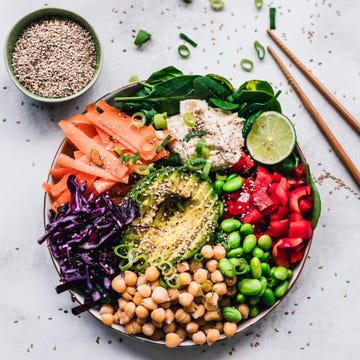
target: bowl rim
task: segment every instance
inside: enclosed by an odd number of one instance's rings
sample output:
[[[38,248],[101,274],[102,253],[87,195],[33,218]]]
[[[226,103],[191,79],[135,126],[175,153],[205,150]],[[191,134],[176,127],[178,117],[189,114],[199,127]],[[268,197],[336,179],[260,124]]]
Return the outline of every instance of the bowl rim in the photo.
[[[288,295],[297,281],[305,265],[312,243],[313,237],[311,237],[305,246],[303,258],[297,263],[293,269],[293,275],[289,281],[289,285],[285,294],[280,298],[270,307],[262,310],[259,314],[252,318],[244,319],[239,323],[235,336],[243,333],[263,319],[279,305]],[[123,86],[105,95],[98,100],[105,100],[109,105],[114,106],[114,97],[130,94],[140,88],[140,84],[137,81]],[[156,340],[140,335],[131,335],[126,332],[124,326],[117,324],[113,324],[110,328],[116,332],[136,340],[139,340],[143,342],[165,347],[165,342],[162,340]],[[71,144],[65,139],[63,139],[58,147],[51,163],[51,167],[55,165],[57,156],[68,149],[71,149]],[[43,215],[44,229],[48,223],[48,211],[50,207],[50,199],[47,193],[45,191],[43,205]],[[75,290],[69,289],[71,290],[67,290],[70,294],[72,299],[79,304],[83,303],[83,296]],[[102,321],[99,312],[99,310],[93,307],[87,311],[91,316],[105,326]],[[182,342],[181,342],[178,348],[186,348],[191,347],[206,346],[206,344],[202,345],[197,345],[188,339]],[[58,275],[60,275],[60,271],[59,266],[56,260],[53,256],[49,247],[48,246],[48,251],[53,264]],[[305,157],[297,141],[296,143],[296,151],[302,162],[306,163]],[[226,341],[228,338],[222,335],[218,341]],[[47,182],[52,181],[50,173],[47,178]]]
[[[19,19],[12,27],[5,38],[3,55],[4,57],[5,66],[10,77],[18,89],[26,95],[35,100],[43,102],[54,103],[62,102],[74,99],[83,94],[92,87],[98,78],[101,72],[103,63],[103,47],[93,27],[86,19],[74,12],[66,9],[53,7],[45,7],[31,12]],[[32,23],[46,17],[56,17],[56,16],[68,18],[73,21],[79,24],[87,30],[91,36],[96,50],[96,66],[92,78],[83,88],[71,95],[57,98],[51,98],[42,96],[34,93],[24,86],[15,75],[11,62],[13,52],[16,41],[13,44],[11,40],[14,33],[17,39],[24,29]]]

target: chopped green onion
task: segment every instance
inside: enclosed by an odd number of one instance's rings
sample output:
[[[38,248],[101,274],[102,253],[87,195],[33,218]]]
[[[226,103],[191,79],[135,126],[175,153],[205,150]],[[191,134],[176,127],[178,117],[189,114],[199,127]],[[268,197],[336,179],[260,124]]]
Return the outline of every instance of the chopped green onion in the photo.
[[[139,153],[136,153],[132,154],[124,154],[120,156],[120,163],[124,164],[128,164],[130,163],[134,164],[139,160],[140,156],[140,154]]]
[[[129,79],[129,83],[138,82],[139,80],[138,76],[134,75],[132,75]]]
[[[150,174],[150,170],[148,166],[146,165],[139,165],[135,167],[134,168],[134,172],[139,175],[146,176]]]
[[[174,273],[172,276],[164,277],[164,280],[167,286],[172,289],[176,289],[180,287],[181,285],[181,279],[179,274],[178,273]]]
[[[225,181],[227,177],[227,175],[218,173],[215,174],[215,179],[221,181]]]
[[[259,9],[261,9],[263,5],[263,0],[254,0],[256,8]]]
[[[171,135],[167,135],[165,138],[157,148],[156,151],[156,153],[159,153],[167,144],[170,140],[171,139]]]
[[[257,53],[258,58],[261,60],[263,60],[265,56],[265,50],[264,46],[260,44],[260,42],[256,40],[254,43],[254,46]]]
[[[163,261],[159,262],[158,267],[161,271],[164,276],[169,276],[173,275],[175,271],[175,267],[174,266],[170,261],[166,260],[161,260]]]
[[[131,117],[130,126],[133,125],[134,125],[138,128],[141,128],[145,126],[146,122],[146,115],[142,112],[135,112]]]
[[[206,294],[210,292],[211,292],[209,298],[212,298],[214,294],[213,285],[213,283],[209,280],[205,280],[201,285],[199,288],[198,292],[200,296],[206,297]]]
[[[115,148],[113,150],[117,155],[122,156],[123,154],[121,149],[117,146],[115,146]]]
[[[153,124],[154,122],[155,129],[159,130],[167,128],[167,114],[166,112],[162,113],[163,114],[158,113],[153,116]]]
[[[253,68],[253,62],[249,59],[245,58],[240,61],[240,65],[244,71],[250,72]]]
[[[181,33],[180,32],[179,37],[187,42],[194,47],[197,47],[197,43],[191,39],[185,34],[183,33]]]
[[[276,29],[276,8],[272,7],[270,7],[269,10],[270,27],[271,30]]]
[[[223,10],[223,9],[225,5],[224,1],[222,0],[210,0],[210,6],[212,10],[219,11]]]
[[[178,47],[178,53],[180,56],[180,57],[184,58],[188,58],[190,55],[190,51],[188,47],[185,45],[183,44]]]
[[[210,171],[211,169],[212,163],[210,161],[206,161],[206,162],[202,170],[202,174],[201,175],[202,179],[206,180],[209,176]]]
[[[138,32],[134,41],[134,43],[136,46],[140,46],[149,40],[150,40],[151,36],[151,34],[144,30],[140,29]]]
[[[114,254],[123,259],[127,259],[128,257],[129,252],[131,248],[128,244],[121,244],[114,247]]]
[[[138,258],[134,262],[135,266],[135,270],[139,272],[141,272],[145,270],[148,264],[147,257],[144,255],[142,254],[138,256]]]
[[[183,139],[183,141],[187,142],[191,139],[195,137],[200,137],[204,135],[205,135],[206,132],[203,130],[198,130],[200,131],[196,131],[188,133]]]
[[[187,125],[189,127],[194,127],[196,125],[197,121],[195,115],[189,112],[188,112],[183,115],[183,120],[186,126]]]
[[[92,148],[90,152],[90,159],[93,164],[99,167],[103,167],[104,163],[101,157],[100,153],[97,149],[93,148]]]
[[[195,253],[197,254],[194,254],[193,258],[195,262],[199,263],[203,261],[204,257],[204,255],[200,253]]]
[[[203,158],[191,158],[187,159],[185,164],[188,169],[192,171],[196,171],[201,170],[206,163],[206,160]]]
[[[153,137],[155,136],[149,135],[140,141],[140,150],[144,152],[152,152],[156,147],[156,138]]]
[[[210,155],[211,150],[204,139],[200,139],[197,144],[195,150],[198,155],[200,155],[205,158],[208,158]]]

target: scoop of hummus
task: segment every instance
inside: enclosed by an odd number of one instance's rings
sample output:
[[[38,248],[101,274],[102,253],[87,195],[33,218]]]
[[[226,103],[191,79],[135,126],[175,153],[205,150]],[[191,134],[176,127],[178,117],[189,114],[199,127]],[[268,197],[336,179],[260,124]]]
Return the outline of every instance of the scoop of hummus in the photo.
[[[168,129],[176,136],[176,140],[169,145],[172,151],[178,153],[183,163],[191,156],[196,155],[196,146],[200,137],[193,137],[188,141],[184,141],[184,137],[188,134],[197,131],[203,130],[206,133],[200,138],[205,140],[207,145],[211,148],[209,159],[206,159],[212,163],[212,170],[219,170],[228,168],[235,164],[240,158],[241,154],[241,149],[244,144],[242,133],[242,128],[245,120],[238,117],[237,113],[225,113],[219,109],[211,108],[205,100],[189,99],[180,102],[180,113],[168,118]],[[187,126],[184,121],[184,115],[188,113],[193,114],[196,119],[196,125],[192,127]]]

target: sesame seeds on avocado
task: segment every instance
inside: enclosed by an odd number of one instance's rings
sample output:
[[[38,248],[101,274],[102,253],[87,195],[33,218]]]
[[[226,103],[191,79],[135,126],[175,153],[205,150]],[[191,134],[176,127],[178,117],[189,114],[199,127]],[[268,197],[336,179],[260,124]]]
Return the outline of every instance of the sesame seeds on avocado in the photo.
[[[148,259],[159,256],[173,263],[189,258],[195,253],[208,241],[211,234],[216,228],[219,215],[219,201],[209,181],[201,179],[200,175],[183,168],[168,167],[157,171],[140,181],[127,196],[134,199],[139,205],[139,215],[125,232],[122,240],[136,250],[137,255],[145,255]]]

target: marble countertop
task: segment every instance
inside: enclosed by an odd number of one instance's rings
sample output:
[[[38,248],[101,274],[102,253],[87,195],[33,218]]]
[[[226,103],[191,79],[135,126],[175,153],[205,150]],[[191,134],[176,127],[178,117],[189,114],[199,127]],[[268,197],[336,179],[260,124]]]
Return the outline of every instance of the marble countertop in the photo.
[[[0,36],[2,48],[7,33],[17,20],[29,12],[46,6],[64,8],[80,14],[94,26],[102,43],[104,51],[104,66],[99,78],[91,90],[78,99],[66,103],[51,105],[35,102],[21,93],[11,81],[2,62],[0,74],[0,142],[2,161],[0,220],[0,289],[0,358],[5,359],[160,359],[194,357],[198,359],[325,359],[357,359],[360,336],[359,307],[360,279],[359,230],[359,189],[268,54],[263,61],[257,59],[252,43],[257,39],[264,45],[273,45],[266,33],[269,23],[269,6],[277,8],[276,33],[286,44],[356,118],[360,118],[360,44],[357,31],[360,8],[356,0],[336,0],[265,1],[262,10],[255,9],[254,1],[225,0],[225,10],[217,12],[211,10],[206,0],[194,0],[189,6],[179,0],[156,0],[103,1],[91,0],[10,1],[3,0],[0,18]],[[217,73],[229,78],[235,86],[249,79],[266,79],[283,92],[279,98],[284,111],[295,124],[299,143],[310,165],[322,199],[322,215],[304,268],[297,282],[283,302],[268,316],[247,331],[227,341],[208,347],[172,350],[140,342],[118,334],[95,321],[87,313],[75,318],[70,311],[72,304],[68,293],[57,295],[54,289],[58,281],[46,248],[36,243],[43,232],[43,191],[41,187],[62,137],[57,121],[83,109],[85,105],[128,82],[131,74],[143,78],[166,65],[174,65],[186,73]],[[355,163],[360,168],[359,137],[292,65],[292,72]],[[181,31],[198,42],[188,59],[181,59],[177,53]],[[141,28],[150,32],[153,38],[139,50],[133,44],[134,33]],[[238,64],[243,57],[254,60],[254,69],[248,74]],[[290,66],[289,61],[281,55],[286,64]]]

